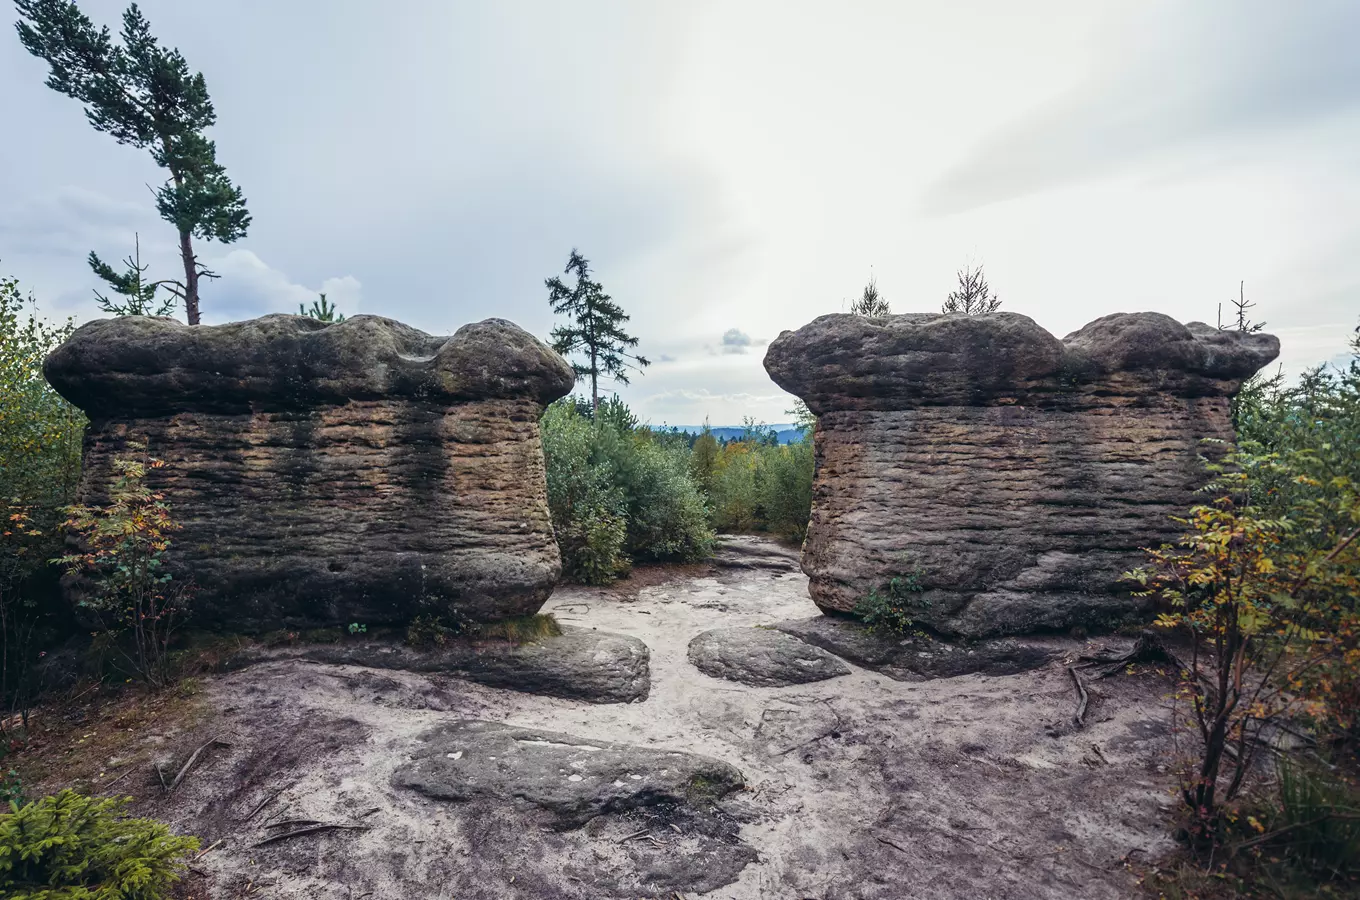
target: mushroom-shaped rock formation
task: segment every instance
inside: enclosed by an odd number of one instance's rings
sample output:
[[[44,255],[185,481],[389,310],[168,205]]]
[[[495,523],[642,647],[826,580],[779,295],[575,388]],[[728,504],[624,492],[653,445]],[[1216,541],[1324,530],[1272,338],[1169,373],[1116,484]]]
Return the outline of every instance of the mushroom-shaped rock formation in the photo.
[[[783,333],[769,346],[764,365],[776,384],[802,398],[817,417],[813,511],[802,560],[813,599],[826,612],[849,612],[874,589],[882,591],[898,575],[897,590],[914,608],[913,619],[946,635],[977,637],[1112,623],[1142,608],[1121,575],[1141,561],[1140,549],[1175,538],[1178,526],[1169,517],[1186,512],[1206,478],[1200,456],[1213,450],[1203,439],[1232,440],[1228,403],[1245,379],[1279,354],[1276,337],[1177,322],[1159,313],[1115,314],[1098,319],[1060,341],[1026,316],[1005,312],[982,315],[911,314],[877,318],[840,314],[820,317],[797,331]]]
[[[89,415],[80,501],[100,503],[110,483],[113,460],[138,442],[168,465],[148,472],[149,483],[164,494],[178,523],[167,562],[176,579],[192,579],[194,624],[239,629],[405,622],[418,613],[452,613],[483,620],[533,613],[559,581],[560,563],[549,514],[538,420],[545,404],[566,394],[575,382],[572,370],[555,352],[507,320],[492,319],[462,327],[452,337],[435,337],[381,316],[358,316],[333,324],[293,315],[273,315],[233,324],[189,327],[164,318],[127,317],[86,323],[48,357],[44,372],[54,388]]]

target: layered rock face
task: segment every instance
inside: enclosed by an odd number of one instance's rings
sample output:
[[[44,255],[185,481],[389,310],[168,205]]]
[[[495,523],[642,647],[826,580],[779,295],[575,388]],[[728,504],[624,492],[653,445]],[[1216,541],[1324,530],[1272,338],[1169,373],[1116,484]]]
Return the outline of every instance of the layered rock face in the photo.
[[[1109,623],[1142,607],[1120,575],[1141,562],[1141,548],[1174,539],[1179,529],[1169,517],[1186,512],[1206,478],[1200,455],[1215,452],[1203,439],[1232,440],[1229,403],[1242,381],[1278,355],[1278,340],[1270,335],[1220,331],[1198,322],[1185,325],[1158,313],[1116,314],[1098,319],[1060,341],[1023,314],[997,313],[979,316],[914,314],[877,318],[830,314],[773,341],[764,363],[775,383],[803,399],[817,416],[813,511],[802,560],[813,599],[826,612],[848,612],[873,589],[882,590],[895,576],[915,576],[898,582],[920,622],[948,636],[980,637]]]
[[[406,621],[418,613],[458,612],[481,621],[535,612],[560,578],[560,562],[548,511],[543,458],[537,423],[545,404],[566,394],[575,381],[571,369],[556,353],[508,321],[493,319],[465,326],[451,337],[434,337],[384,317],[358,316],[334,325],[292,315],[273,315],[245,322],[192,328],[168,319],[127,317],[85,324],[47,358],[44,373],[55,388],[89,415],[81,502],[100,502],[109,487],[112,461],[137,440],[168,466],[150,471],[147,481],[164,493],[182,530],[175,533],[168,563],[174,576],[195,583],[194,624],[247,629]]]

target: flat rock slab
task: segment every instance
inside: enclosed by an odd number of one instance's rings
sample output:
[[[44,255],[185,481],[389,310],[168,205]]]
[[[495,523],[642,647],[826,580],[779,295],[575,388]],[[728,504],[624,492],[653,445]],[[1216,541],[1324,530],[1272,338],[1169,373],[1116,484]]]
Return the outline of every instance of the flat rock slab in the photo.
[[[372,641],[320,644],[261,651],[234,662],[238,665],[278,658],[301,658],[327,663],[409,671],[446,673],[492,687],[593,703],[627,703],[647,698],[650,687],[650,655],[647,646],[638,638],[594,630],[564,627],[563,634],[517,645],[499,641],[453,641],[442,647],[420,649],[397,643]]]
[[[725,762],[706,756],[605,742],[558,733],[477,720],[460,720],[436,727],[418,737],[419,745],[410,762],[401,766],[393,776],[394,783],[435,799],[462,802],[478,800],[501,800],[519,809],[536,807],[550,813],[560,828],[575,828],[600,815],[654,806],[707,807],[744,784],[740,771]]]
[[[851,670],[844,662],[824,649],[777,630],[759,627],[726,627],[703,632],[690,641],[688,648],[688,658],[701,672],[714,677],[758,687],[784,686],[814,682],[849,674]]]
[[[916,681],[978,673],[992,676],[1016,674],[1043,666],[1060,654],[1064,646],[1060,639],[997,639],[966,643],[951,643],[927,636],[891,636],[872,633],[856,620],[817,616],[811,618],[780,623],[773,628],[858,665],[900,681]]]

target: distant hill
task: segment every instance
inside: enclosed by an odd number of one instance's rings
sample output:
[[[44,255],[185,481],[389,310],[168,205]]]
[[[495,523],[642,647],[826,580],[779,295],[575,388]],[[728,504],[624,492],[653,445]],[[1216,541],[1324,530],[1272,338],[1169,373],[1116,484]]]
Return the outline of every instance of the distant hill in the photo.
[[[769,425],[775,430],[780,443],[789,443],[801,440],[802,432],[790,423]],[[716,439],[729,441],[741,438],[745,431],[744,427],[736,426],[710,426],[709,430]],[[682,425],[678,426],[655,426],[659,430],[668,430],[672,428],[678,431],[693,434],[700,434],[703,430],[703,426]]]

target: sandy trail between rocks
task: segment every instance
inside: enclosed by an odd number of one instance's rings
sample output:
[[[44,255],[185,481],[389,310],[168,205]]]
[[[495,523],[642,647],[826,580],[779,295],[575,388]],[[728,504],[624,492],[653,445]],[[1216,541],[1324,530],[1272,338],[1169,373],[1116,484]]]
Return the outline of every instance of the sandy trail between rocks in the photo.
[[[902,683],[855,667],[850,675],[794,687],[748,687],[703,676],[685,658],[689,640],[708,628],[769,623],[815,615],[803,575],[788,569],[716,568],[641,589],[633,600],[615,590],[564,588],[545,607],[566,624],[637,636],[651,648],[652,693],[643,703],[594,705],[492,689],[445,677],[288,661],[266,663],[205,681],[214,721],[173,741],[180,748],[215,735],[233,743],[205,760],[177,793],[167,798],[146,789],[144,808],[221,845],[197,862],[215,897],[344,898],[502,898],[705,897],[720,900],[767,898],[1117,898],[1137,896],[1136,884],[1118,861],[1134,852],[1156,856],[1170,848],[1165,826],[1165,681],[1153,672],[1093,682],[1086,728],[1073,729],[1074,691],[1062,663],[1021,675]],[[577,830],[559,831],[509,808],[433,801],[392,785],[392,773],[410,757],[418,733],[457,718],[481,719],[572,734],[582,738],[707,754],[739,767],[749,787],[721,806],[740,842],[756,852],[734,881],[702,894],[686,888],[722,866],[713,841],[690,835],[683,820],[643,840],[620,840],[653,822],[606,815]],[[369,829],[297,838],[253,850],[269,817],[360,823]],[[1073,642],[1071,656],[1120,640]]]

